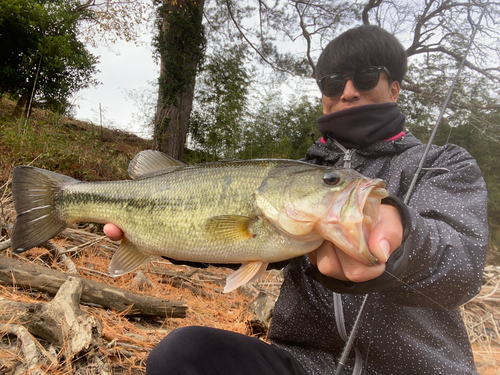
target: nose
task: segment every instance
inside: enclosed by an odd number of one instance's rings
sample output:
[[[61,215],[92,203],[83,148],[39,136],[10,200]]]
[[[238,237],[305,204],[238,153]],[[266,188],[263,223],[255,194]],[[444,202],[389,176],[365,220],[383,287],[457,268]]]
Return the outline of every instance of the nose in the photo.
[[[343,92],[341,96],[341,100],[346,101],[350,101],[359,99],[360,95],[359,91],[356,89],[352,81],[352,79],[348,78],[347,79],[346,84]]]

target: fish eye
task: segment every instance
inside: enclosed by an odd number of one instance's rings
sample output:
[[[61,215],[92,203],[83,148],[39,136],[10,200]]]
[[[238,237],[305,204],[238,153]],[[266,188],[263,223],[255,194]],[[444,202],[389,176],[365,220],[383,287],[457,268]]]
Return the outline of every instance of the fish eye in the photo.
[[[337,172],[332,171],[332,172],[325,173],[324,177],[323,175],[323,180],[325,184],[332,186],[338,185],[340,183],[341,179],[341,177],[339,173]]]

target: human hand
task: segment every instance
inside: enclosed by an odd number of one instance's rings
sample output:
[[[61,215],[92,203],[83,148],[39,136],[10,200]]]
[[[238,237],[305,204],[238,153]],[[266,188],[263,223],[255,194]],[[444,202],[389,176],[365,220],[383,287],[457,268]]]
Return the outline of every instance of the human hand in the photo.
[[[403,227],[401,217],[398,210],[392,206],[383,204],[380,208],[378,222],[371,232],[368,242],[370,251],[379,261],[378,265],[370,266],[366,265],[356,260],[336,247],[331,242],[326,241],[316,250],[308,254],[308,256],[312,264],[317,266],[320,272],[325,275],[340,280],[358,282],[363,282],[379,277],[385,270],[387,261],[392,253],[401,245],[403,236]]]
[[[110,240],[115,241],[117,241],[123,239],[124,235],[123,231],[118,227],[114,224],[108,223],[106,223],[103,229],[104,233],[108,236]]]

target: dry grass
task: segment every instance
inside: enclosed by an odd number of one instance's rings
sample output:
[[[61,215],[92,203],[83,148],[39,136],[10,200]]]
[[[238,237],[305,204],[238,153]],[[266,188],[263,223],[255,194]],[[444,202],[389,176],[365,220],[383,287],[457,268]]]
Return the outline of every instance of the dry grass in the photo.
[[[231,271],[226,269],[211,267],[207,270],[198,270],[185,266],[174,266],[165,261],[156,261],[142,270],[149,280],[149,284],[139,284],[134,282],[134,275],[125,275],[116,279],[105,275],[111,256],[116,245],[105,239],[70,256],[80,274],[90,279],[125,289],[158,297],[185,301],[189,307],[186,318],[148,319],[137,317],[126,317],[124,312],[111,311],[91,306],[82,306],[83,310],[101,320],[103,324],[103,337],[106,344],[100,348],[100,358],[110,364],[111,374],[145,374],[145,362],[150,351],[168,332],[180,327],[198,325],[213,327],[248,334],[246,321],[250,318],[247,307],[252,298],[236,292],[225,295],[219,292],[224,279]],[[483,289],[480,294],[462,308],[464,318],[474,350],[477,368],[481,374],[496,374],[500,365],[500,313],[498,309],[500,302],[500,267],[488,266],[485,272]],[[48,296],[34,292],[12,288],[0,287],[0,298],[23,302],[37,302],[51,300]],[[45,249],[38,248],[29,252],[25,257],[27,261],[33,261],[65,272],[65,267],[61,264]],[[173,287],[168,276],[162,275],[159,269],[175,270],[178,274],[191,274],[185,285],[204,285],[205,296],[184,287]],[[15,363],[23,357],[19,346],[9,350],[4,347],[0,350],[0,364]],[[280,280],[274,271],[259,281],[259,286],[275,293],[279,287]],[[45,373],[66,374],[70,365],[64,362],[64,358],[59,358],[54,365],[43,369]],[[60,237],[55,242],[59,248],[70,248],[78,245]],[[100,236],[81,230],[73,231],[87,237],[89,242],[95,242],[95,238]]]
[[[120,130],[112,129],[101,129],[84,122],[70,118],[57,116],[47,111],[35,109],[29,121],[21,120],[14,122],[9,121],[9,114],[14,104],[8,100],[0,98],[0,159],[0,183],[6,182],[14,166],[21,165],[30,165],[55,171],[82,180],[114,180],[127,178],[127,168],[129,161],[140,151],[151,147],[151,142]]]
[[[90,279],[117,287],[153,296],[184,301],[189,307],[186,318],[151,319],[138,317],[126,317],[124,312],[118,312],[91,306],[82,306],[82,310],[102,321],[105,345],[100,348],[100,359],[109,362],[112,374],[145,374],[145,360],[151,349],[169,332],[180,327],[195,325],[209,326],[243,333],[247,332],[245,320],[249,317],[247,306],[251,299],[243,294],[235,293],[224,295],[216,291],[220,286],[219,280],[223,280],[230,270],[211,267],[197,278],[192,275],[193,282],[206,284],[205,297],[185,288],[173,287],[166,276],[157,274],[157,268],[176,270],[181,273],[190,269],[185,266],[173,266],[165,261],[154,262],[142,270],[151,283],[144,285],[134,283],[133,274],[117,278],[112,278],[104,275],[109,264],[112,247],[106,239],[71,258],[80,274]],[[35,292],[13,288],[0,287],[0,298],[21,302],[34,302],[49,301],[51,297]],[[64,271],[61,266],[46,249],[37,248],[22,257],[26,260]],[[4,342],[4,348],[0,347],[0,365],[20,360],[23,356],[19,344],[7,349]],[[58,358],[55,365],[43,369],[44,373],[59,374],[67,373],[69,365],[64,362],[64,358]],[[56,240],[57,247],[70,247],[74,246],[66,240]],[[5,325],[0,331],[3,341],[13,337],[6,335]],[[207,275],[211,275],[214,281],[203,281]],[[12,324],[16,322],[3,322],[0,317],[0,324]],[[153,273],[149,273],[150,269],[154,269]],[[79,365],[74,363],[75,369]]]
[[[500,366],[500,267],[490,265],[487,266],[483,275],[483,286],[481,292],[474,298],[462,307],[462,311],[464,319],[474,351],[475,360],[480,374],[497,374]]]

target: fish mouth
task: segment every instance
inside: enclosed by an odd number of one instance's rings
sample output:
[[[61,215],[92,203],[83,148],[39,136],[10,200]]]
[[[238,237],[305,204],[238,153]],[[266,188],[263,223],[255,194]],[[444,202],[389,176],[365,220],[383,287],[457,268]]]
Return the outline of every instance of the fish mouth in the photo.
[[[389,195],[382,180],[378,179],[374,180],[363,180],[351,185],[348,194],[343,200],[343,207],[339,214],[333,214],[334,204],[332,206],[332,210],[327,221],[319,231],[325,238],[333,243],[338,248],[350,256],[362,263],[370,266],[378,264],[378,259],[369,251],[368,242],[370,234],[372,230],[378,222],[378,216],[381,200]]]
[[[382,180],[381,182],[374,186],[373,187],[370,191],[368,195],[369,198],[383,199],[389,196],[388,192],[385,188],[385,184]]]
[[[388,197],[390,195],[389,194],[385,188],[385,182],[381,180],[377,180],[369,187],[368,196],[370,198],[383,199]]]

